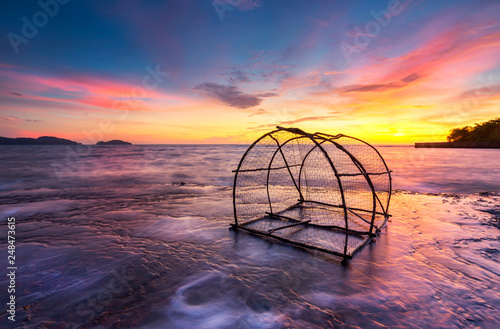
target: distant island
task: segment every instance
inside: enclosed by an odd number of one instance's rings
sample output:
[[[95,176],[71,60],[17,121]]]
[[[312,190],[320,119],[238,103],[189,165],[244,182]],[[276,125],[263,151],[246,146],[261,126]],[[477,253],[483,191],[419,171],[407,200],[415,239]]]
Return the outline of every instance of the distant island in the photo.
[[[0,137],[0,145],[80,145],[82,144],[77,142],[66,139],[49,136],[42,136],[37,138],[26,138],[22,137],[20,138],[16,138]]]
[[[112,140],[107,142],[101,141],[97,142],[96,145],[132,145],[132,143],[123,141],[121,140]]]
[[[500,148],[500,118],[496,118],[482,123],[476,123],[474,127],[468,126],[452,129],[450,133],[447,137],[448,142],[432,143],[415,143],[415,148]]]

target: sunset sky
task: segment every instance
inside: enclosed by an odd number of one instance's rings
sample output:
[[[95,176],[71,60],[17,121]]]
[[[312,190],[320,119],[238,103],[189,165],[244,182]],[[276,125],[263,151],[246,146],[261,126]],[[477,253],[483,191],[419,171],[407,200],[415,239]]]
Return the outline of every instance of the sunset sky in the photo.
[[[441,1],[405,0],[398,1],[268,0],[180,0],[149,1],[129,0],[94,1],[72,0],[44,0],[39,1],[9,1],[3,4],[0,23],[0,137],[37,137],[45,135],[67,138],[87,144],[102,140],[121,139],[140,144],[171,143],[248,143],[277,125],[298,127],[311,132],[342,133],[362,138],[375,144],[408,144],[424,141],[444,141],[451,128],[500,117],[500,4],[499,0]]]

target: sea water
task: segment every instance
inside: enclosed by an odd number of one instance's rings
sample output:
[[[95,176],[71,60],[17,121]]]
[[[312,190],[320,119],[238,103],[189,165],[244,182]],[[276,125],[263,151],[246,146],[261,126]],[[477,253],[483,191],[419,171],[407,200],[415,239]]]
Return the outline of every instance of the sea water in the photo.
[[[381,234],[344,267],[338,259],[267,240],[242,232],[227,230],[233,218],[232,197],[233,172],[247,145],[139,145],[123,147],[88,147],[81,152],[62,146],[0,146],[0,239],[4,251],[0,263],[0,305],[7,304],[7,217],[16,219],[16,323],[7,320],[7,306],[0,314],[0,323],[26,328],[306,328],[500,328],[500,222],[500,150],[418,149],[402,146],[378,147],[393,173],[393,196],[390,208],[391,220]]]

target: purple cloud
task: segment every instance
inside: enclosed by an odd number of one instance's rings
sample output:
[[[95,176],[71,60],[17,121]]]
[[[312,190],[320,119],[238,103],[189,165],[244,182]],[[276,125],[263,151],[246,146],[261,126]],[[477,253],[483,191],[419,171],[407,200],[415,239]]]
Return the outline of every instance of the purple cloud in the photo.
[[[24,119],[14,116],[3,116],[5,117],[0,117],[0,120],[7,121],[15,122],[16,121],[21,121],[30,122],[39,123],[44,122],[43,120],[31,119]]]
[[[394,89],[398,89],[403,87],[421,78],[422,76],[416,73],[413,73],[401,79],[400,81],[387,83],[377,84],[359,85],[361,84],[346,86],[339,91],[343,92],[363,92],[380,91],[384,91]]]
[[[249,79],[247,74],[240,70],[236,71],[232,71],[229,75],[228,79],[227,79],[230,84],[235,85],[238,83],[250,82],[250,79]]]
[[[260,105],[263,100],[263,98],[277,96],[277,94],[272,92],[268,93],[260,94],[248,94],[243,92],[234,85],[227,86],[216,83],[208,82],[197,85],[192,89],[199,90],[204,92],[210,96],[219,100],[230,106],[237,108],[244,109],[249,108]]]

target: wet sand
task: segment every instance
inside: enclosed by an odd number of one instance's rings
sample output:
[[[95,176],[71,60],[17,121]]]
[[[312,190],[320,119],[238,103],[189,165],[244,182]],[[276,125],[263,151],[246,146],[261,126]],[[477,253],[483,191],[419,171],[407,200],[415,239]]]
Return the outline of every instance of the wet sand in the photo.
[[[228,230],[232,215],[231,188],[192,184],[159,184],[150,186],[132,185],[122,189],[88,188],[58,190],[40,189],[0,193],[0,212],[18,218],[17,236],[19,261],[18,322],[19,327],[40,328],[90,327],[101,328],[286,328],[373,327],[496,328],[500,324],[498,279],[500,272],[499,194],[426,194],[398,191],[393,196],[391,221],[379,237],[358,254],[347,266],[342,266],[339,259],[307,251],[245,233]]]

